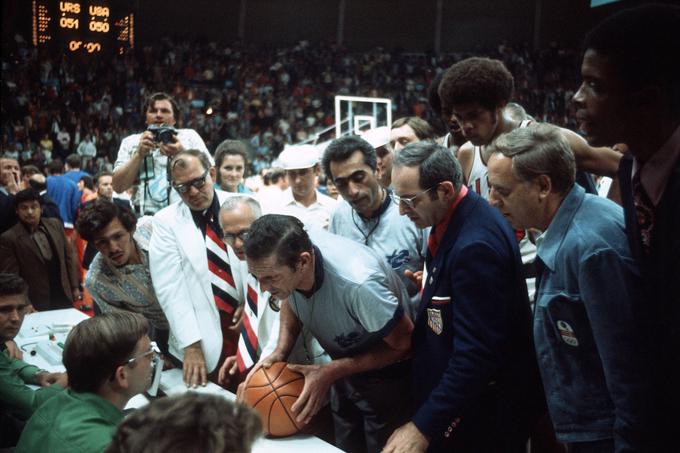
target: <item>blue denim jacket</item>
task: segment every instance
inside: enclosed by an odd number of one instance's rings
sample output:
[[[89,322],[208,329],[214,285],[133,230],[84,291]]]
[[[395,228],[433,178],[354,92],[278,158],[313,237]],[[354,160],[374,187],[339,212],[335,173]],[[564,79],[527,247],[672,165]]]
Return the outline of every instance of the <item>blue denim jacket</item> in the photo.
[[[539,238],[537,254],[544,266],[540,274],[540,286],[537,291],[534,325],[535,345],[550,414],[559,440],[570,443],[614,439],[617,451],[638,451],[647,428],[645,404],[649,388],[644,373],[642,347],[634,326],[631,301],[639,276],[631,256],[625,232],[622,208],[611,201],[588,194],[576,184],[563,201],[546,232]]]

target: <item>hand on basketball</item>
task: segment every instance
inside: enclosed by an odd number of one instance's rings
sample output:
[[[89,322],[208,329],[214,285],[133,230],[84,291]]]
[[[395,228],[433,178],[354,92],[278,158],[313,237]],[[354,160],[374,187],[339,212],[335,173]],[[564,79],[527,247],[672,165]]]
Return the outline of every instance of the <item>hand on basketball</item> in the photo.
[[[275,350],[273,353],[262,359],[254,365],[246,377],[243,383],[240,384],[237,389],[237,400],[242,402],[243,398],[243,390],[248,383],[253,374],[259,369],[263,367],[266,368],[270,368],[273,364],[277,362],[281,362],[285,361],[286,357],[284,354],[280,353]]]
[[[416,453],[425,452],[429,445],[429,441],[420,431],[413,422],[409,422],[394,431],[388,440],[381,453]]]
[[[299,423],[308,424],[312,418],[323,406],[325,401],[325,397],[332,383],[328,376],[325,365],[302,365],[288,364],[288,368],[293,371],[301,373],[305,376],[305,381],[303,389],[296,402],[291,407],[292,411],[297,415],[296,420]]]
[[[238,365],[236,359],[236,355],[226,358],[219,370],[218,375],[218,384],[222,386],[226,386],[229,382],[236,374],[238,371]]]
[[[404,275],[408,278],[415,284],[419,287],[423,287],[422,286],[423,271],[418,271],[414,273],[413,271],[409,270],[404,270]]]
[[[183,379],[186,386],[194,388],[199,385],[203,386],[207,385],[207,370],[203,353],[201,347],[200,341],[186,347],[184,351],[183,372]]]

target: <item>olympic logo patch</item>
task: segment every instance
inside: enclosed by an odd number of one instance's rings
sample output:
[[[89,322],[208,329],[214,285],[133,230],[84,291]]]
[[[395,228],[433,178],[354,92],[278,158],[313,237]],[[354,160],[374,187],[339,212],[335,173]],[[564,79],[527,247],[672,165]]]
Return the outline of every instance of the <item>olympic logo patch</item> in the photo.
[[[440,335],[443,331],[443,321],[441,313],[441,310],[432,308],[427,308],[427,322],[429,327],[435,334]]]
[[[572,327],[566,322],[559,319],[556,323],[559,333],[563,341],[567,344],[576,348],[579,344],[579,342]]]

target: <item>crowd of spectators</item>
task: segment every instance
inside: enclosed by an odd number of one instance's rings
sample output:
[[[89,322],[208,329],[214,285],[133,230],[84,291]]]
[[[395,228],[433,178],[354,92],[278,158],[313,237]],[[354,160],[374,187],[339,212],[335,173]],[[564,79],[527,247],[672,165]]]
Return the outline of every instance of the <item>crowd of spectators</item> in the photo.
[[[140,130],[144,122],[140,106],[145,96],[156,91],[170,92],[180,103],[180,127],[196,129],[212,153],[223,139],[243,139],[249,141],[254,152],[253,168],[256,172],[267,166],[286,144],[302,142],[334,124],[334,95],[353,95],[391,98],[394,117],[417,115],[436,123],[438,119],[427,109],[427,89],[434,76],[469,54],[455,53],[442,55],[412,54],[379,48],[359,53],[331,44],[301,42],[295,46],[271,48],[164,38],[156,43],[142,44],[127,54],[112,56],[88,56],[87,63],[67,54],[50,55],[37,50],[18,34],[13,41],[4,43],[2,62],[2,125],[1,152],[18,159],[22,165],[30,163],[41,168],[53,158],[76,152],[83,156],[83,168],[91,173],[111,169],[122,138]],[[534,51],[525,46],[502,45],[474,53],[504,60],[516,79],[515,99],[534,117],[559,125],[571,126],[568,103],[578,82],[578,52],[553,45],[540,51]]]

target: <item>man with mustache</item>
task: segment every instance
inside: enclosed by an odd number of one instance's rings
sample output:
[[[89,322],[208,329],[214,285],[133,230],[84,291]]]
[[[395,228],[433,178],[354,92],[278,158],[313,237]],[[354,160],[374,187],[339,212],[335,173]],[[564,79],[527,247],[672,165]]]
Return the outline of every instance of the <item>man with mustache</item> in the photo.
[[[422,270],[426,251],[428,229],[421,229],[404,217],[399,215],[399,207],[390,201],[391,189],[382,187],[376,175],[376,153],[373,147],[364,139],[354,136],[347,136],[335,140],[327,146],[322,162],[324,171],[333,181],[344,199],[332,215],[329,229],[332,233],[347,237],[372,249],[387,262],[402,280],[411,296],[413,309],[418,304],[420,287],[406,276]]]
[[[137,219],[130,208],[102,198],[94,200],[83,207],[75,227],[80,235],[97,252],[90,265],[85,280],[85,287],[101,312],[122,310],[140,313],[149,321],[151,328],[150,337],[159,343],[162,352],[167,353],[168,331],[168,323],[153,289],[149,267],[148,246],[151,234],[150,228],[142,227],[137,229]]]

